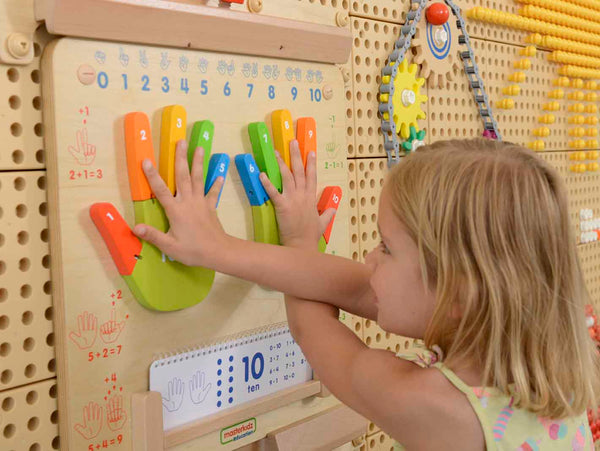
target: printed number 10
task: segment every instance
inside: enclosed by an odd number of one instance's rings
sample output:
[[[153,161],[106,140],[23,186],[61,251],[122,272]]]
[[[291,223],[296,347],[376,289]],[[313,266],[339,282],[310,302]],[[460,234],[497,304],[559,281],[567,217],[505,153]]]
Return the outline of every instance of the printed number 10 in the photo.
[[[251,364],[248,356],[243,357],[242,361],[244,362],[245,372],[245,382],[249,382],[249,374],[251,371],[252,378],[258,380],[262,376],[264,369],[264,358],[262,353],[258,352],[252,357]]]

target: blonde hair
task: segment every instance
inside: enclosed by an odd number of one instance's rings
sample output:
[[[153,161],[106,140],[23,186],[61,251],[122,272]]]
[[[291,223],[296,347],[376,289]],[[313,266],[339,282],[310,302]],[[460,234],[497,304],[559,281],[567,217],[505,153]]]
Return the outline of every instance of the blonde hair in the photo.
[[[533,153],[517,145],[481,139],[444,141],[423,147],[407,157],[391,171],[384,188],[389,195],[394,212],[418,246],[424,283],[436,293],[435,311],[424,338],[427,346],[439,345],[445,353],[445,363],[450,366],[470,362],[480,362],[483,368],[483,384],[496,387],[515,396],[515,406],[546,417],[558,419],[580,413],[595,404],[600,376],[597,353],[586,329],[584,307],[589,301],[576,252],[575,241],[568,215],[568,204],[565,186],[558,173]]]

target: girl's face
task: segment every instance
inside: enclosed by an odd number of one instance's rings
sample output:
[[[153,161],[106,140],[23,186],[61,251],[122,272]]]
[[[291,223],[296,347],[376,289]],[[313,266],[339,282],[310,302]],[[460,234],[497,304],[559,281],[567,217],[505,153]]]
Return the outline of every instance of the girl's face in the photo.
[[[384,188],[380,200],[378,220],[381,242],[376,248],[367,255],[366,262],[372,269],[370,284],[375,294],[378,308],[377,323],[386,331],[400,335],[416,338],[423,338],[427,327],[432,317],[435,303],[435,294],[424,287],[419,262],[419,256],[417,246],[394,215],[388,196]]]

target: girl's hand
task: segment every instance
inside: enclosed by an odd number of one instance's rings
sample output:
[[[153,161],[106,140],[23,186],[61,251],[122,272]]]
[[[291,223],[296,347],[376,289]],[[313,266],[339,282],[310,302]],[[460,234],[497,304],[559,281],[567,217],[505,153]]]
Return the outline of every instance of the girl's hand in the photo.
[[[319,239],[335,213],[335,209],[328,209],[320,217],[317,210],[316,185],[316,156],[314,152],[309,153],[305,172],[297,140],[293,140],[290,144],[290,152],[292,172],[287,166],[276,151],[276,155],[282,177],[283,193],[279,193],[264,172],[259,175],[264,188],[275,206],[281,244],[292,247],[309,248],[317,248]]]
[[[177,143],[175,160],[176,196],[172,195],[169,189],[149,160],[143,161],[143,169],[154,194],[164,209],[169,220],[170,228],[166,234],[146,224],[137,224],[133,231],[138,237],[147,241],[154,245],[171,258],[186,265],[209,267],[214,266],[213,260],[225,244],[227,237],[216,215],[216,206],[221,188],[224,182],[223,177],[218,177],[205,197],[204,190],[203,163],[204,152],[202,148],[197,148],[194,155],[191,175],[188,167],[186,142],[182,140]]]

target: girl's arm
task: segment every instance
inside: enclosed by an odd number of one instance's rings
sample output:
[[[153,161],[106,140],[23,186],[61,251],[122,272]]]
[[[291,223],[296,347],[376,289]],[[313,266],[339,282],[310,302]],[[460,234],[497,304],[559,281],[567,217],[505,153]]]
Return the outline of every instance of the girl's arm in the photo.
[[[372,302],[373,296],[369,286],[370,271],[367,266],[347,259],[305,250],[270,245],[243,240],[227,235],[224,231],[217,217],[216,204],[223,182],[221,176],[205,198],[202,162],[204,153],[200,148],[195,152],[191,175],[188,167],[185,141],[179,141],[176,151],[176,176],[177,194],[173,196],[151,163],[145,160],[143,167],[150,186],[168,216],[170,227],[168,233],[163,233],[147,225],[139,224],[133,229],[136,235],[154,245],[171,258],[190,266],[202,266],[300,297],[331,303],[351,313],[371,319],[376,319],[376,305]],[[313,223],[312,218],[305,224],[297,225],[307,208],[301,208],[286,199],[275,190],[276,195],[271,191],[275,205],[285,205],[284,211],[277,211],[280,230],[289,231],[299,229],[304,233]],[[284,192],[299,193],[289,184],[294,182],[293,177],[286,165],[281,162],[282,170],[287,170],[284,179]],[[297,160],[301,162],[296,143],[293,150]],[[288,234],[284,239],[292,241],[294,237]],[[313,157],[311,163],[313,171],[315,162]],[[316,214],[316,206],[311,214]]]

